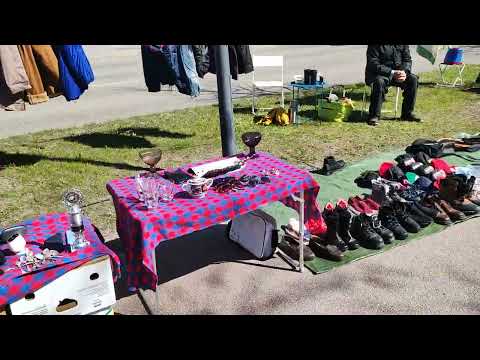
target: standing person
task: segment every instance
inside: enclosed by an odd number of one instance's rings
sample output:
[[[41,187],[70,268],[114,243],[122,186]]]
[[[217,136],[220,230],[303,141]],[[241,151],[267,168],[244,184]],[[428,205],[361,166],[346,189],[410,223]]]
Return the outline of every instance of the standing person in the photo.
[[[367,61],[365,73],[365,81],[368,86],[371,86],[371,99],[367,124],[374,126],[379,124],[382,105],[389,86],[399,86],[403,91],[403,98],[401,120],[420,122],[422,120],[413,114],[416,99],[418,84],[418,77],[411,72],[412,62],[408,45],[369,45],[367,49]]]

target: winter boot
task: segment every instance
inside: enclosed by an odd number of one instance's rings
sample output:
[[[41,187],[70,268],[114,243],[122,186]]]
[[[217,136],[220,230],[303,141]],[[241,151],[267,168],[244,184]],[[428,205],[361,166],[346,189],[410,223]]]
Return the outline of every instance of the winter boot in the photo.
[[[337,212],[339,219],[338,230],[338,234],[343,241],[348,247],[351,251],[352,250],[359,248],[358,242],[351,236],[350,231],[353,215],[348,209],[348,202],[342,199],[337,202],[335,211]]]

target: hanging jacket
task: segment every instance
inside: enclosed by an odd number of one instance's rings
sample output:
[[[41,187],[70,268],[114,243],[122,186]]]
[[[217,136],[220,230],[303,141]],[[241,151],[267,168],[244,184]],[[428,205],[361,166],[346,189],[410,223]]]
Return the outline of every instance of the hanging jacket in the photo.
[[[253,71],[253,63],[249,49],[249,45],[228,45],[229,60],[230,66],[230,74],[234,80],[238,80],[238,74],[244,74],[249,73]],[[215,55],[214,46],[208,46],[209,66],[209,72],[216,74]]]
[[[27,90],[27,99],[30,104],[36,104],[48,101],[48,96],[44,86],[43,82],[33,51],[32,45],[18,45],[18,49],[27,75],[31,86],[31,88]]]
[[[81,45],[58,45],[54,47],[58,59],[60,74],[60,86],[67,101],[76,100],[87,90],[90,83],[94,81],[94,75],[86,54],[85,54]]]
[[[169,63],[163,50],[164,45],[142,45],[141,48],[142,63],[145,82],[149,92],[157,92],[161,90],[161,84],[170,85],[174,85],[176,80],[176,75],[174,70]]]
[[[0,61],[1,71],[0,75],[8,88],[11,94],[15,94],[22,92],[31,88],[31,86],[22,61],[20,55],[17,45],[0,45]]]
[[[197,74],[200,78],[204,78],[204,74],[208,73],[209,67],[209,62],[208,49],[206,45],[192,45],[192,48],[195,60]]]
[[[178,55],[179,77],[177,80],[177,87],[181,93],[195,97],[200,94],[200,87],[199,78],[197,73],[194,55],[193,50],[191,45],[178,45]]]
[[[191,45],[142,45],[142,59],[145,81],[149,92],[154,92],[161,91],[161,84],[175,85],[180,93],[192,96],[198,96],[200,91],[200,86],[193,51]]]
[[[22,61],[20,55],[17,45],[0,45],[0,109],[19,111],[25,110],[25,105],[23,99],[25,91],[31,89],[31,86]]]
[[[238,73],[241,74],[246,74],[252,72],[254,70],[252,58],[249,45],[235,45],[236,55],[237,53],[238,67]]]

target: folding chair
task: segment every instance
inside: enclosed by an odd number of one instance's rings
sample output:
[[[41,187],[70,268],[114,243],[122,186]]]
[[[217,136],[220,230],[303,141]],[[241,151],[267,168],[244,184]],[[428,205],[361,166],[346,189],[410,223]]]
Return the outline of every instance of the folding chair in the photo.
[[[255,105],[256,93],[256,89],[264,88],[281,87],[281,106],[284,107],[284,63],[283,56],[252,56],[252,58],[254,69],[252,73],[252,114],[257,115],[256,110],[269,110],[272,108],[260,108],[256,109]],[[255,73],[258,68],[267,68],[280,68],[281,74],[281,80],[265,81],[255,81]]]
[[[366,111],[366,95],[368,84],[367,86],[365,83],[363,92],[362,109],[362,118],[364,118],[364,115]],[[394,112],[394,118],[397,118],[398,109],[398,105],[400,92],[400,87],[396,87],[395,107]],[[382,113],[388,113],[393,112],[390,110],[386,110],[382,109]]]
[[[464,84],[462,75],[465,67],[465,63],[453,63],[455,64],[443,62],[439,64],[439,68],[441,80],[442,82],[436,85],[454,87],[456,86],[457,82],[459,82],[460,86],[463,86]],[[458,73],[458,74],[453,82],[454,83],[448,83],[445,79],[445,73],[450,65],[452,68],[457,69]]]

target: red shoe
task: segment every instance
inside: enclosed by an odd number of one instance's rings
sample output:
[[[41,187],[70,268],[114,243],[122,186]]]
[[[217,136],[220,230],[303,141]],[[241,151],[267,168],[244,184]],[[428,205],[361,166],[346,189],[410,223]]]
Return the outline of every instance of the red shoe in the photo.
[[[357,198],[353,197],[351,197],[348,199],[348,203],[352,209],[357,215],[363,213],[365,213],[365,206],[362,206],[360,202]]]
[[[376,211],[378,211],[380,209],[380,205],[369,197],[366,197],[363,201],[372,209]]]
[[[353,200],[362,211],[360,212],[370,215],[374,214],[378,211],[369,205],[366,201],[367,200],[363,199],[359,196],[355,196],[353,199]]]

